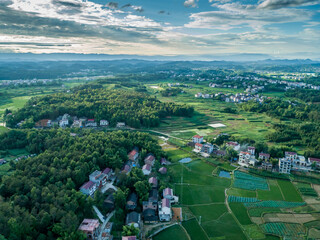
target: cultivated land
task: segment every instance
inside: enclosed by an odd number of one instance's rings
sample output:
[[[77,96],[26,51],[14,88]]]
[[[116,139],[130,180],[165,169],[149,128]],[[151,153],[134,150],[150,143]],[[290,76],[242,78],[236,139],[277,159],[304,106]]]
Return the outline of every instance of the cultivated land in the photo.
[[[157,240],[167,239],[208,239],[212,240],[233,239],[241,239],[274,240],[286,236],[283,227],[291,228],[290,236],[294,239],[302,239],[307,236],[315,238],[320,228],[320,216],[314,212],[320,211],[320,199],[316,196],[304,196],[302,190],[308,188],[320,192],[320,187],[307,184],[268,178],[264,179],[268,185],[268,190],[257,189],[251,190],[236,187],[234,173],[235,167],[220,159],[205,159],[193,153],[191,148],[184,145],[193,135],[198,134],[208,137],[213,137],[220,133],[225,133],[243,138],[249,138],[258,141],[266,142],[266,136],[271,131],[270,124],[279,121],[262,114],[250,113],[240,110],[235,114],[223,112],[223,108],[228,107],[235,109],[235,104],[222,102],[210,99],[195,99],[194,94],[207,91],[211,93],[222,92],[230,92],[230,89],[214,89],[207,87],[207,82],[197,84],[191,89],[186,89],[186,93],[171,97],[162,97],[159,92],[160,88],[156,88],[154,83],[147,88],[148,92],[155,95],[162,101],[171,101],[188,104],[194,106],[196,113],[192,118],[172,117],[162,120],[160,127],[150,129],[168,135],[169,141],[159,139],[159,143],[166,152],[172,164],[167,167],[172,177],[171,182],[175,195],[179,195],[180,205],[189,216],[180,225],[175,225],[152,237]],[[40,89],[32,94],[27,88],[13,93],[5,99],[0,99],[0,114],[7,108],[14,110],[22,107],[26,101],[33,96],[46,94],[61,90],[52,87],[46,90]],[[228,202],[228,196],[248,198],[255,198],[259,201],[281,201],[297,203],[307,203],[307,205],[289,208],[271,207],[247,207],[241,202]],[[20,156],[28,154],[24,149],[10,151],[3,156],[6,160],[11,161]],[[231,172],[231,179],[217,177],[221,167]],[[11,173],[10,164],[0,166],[0,176]],[[180,159],[191,157],[192,162],[185,164],[179,163]],[[223,123],[226,127],[213,127],[208,125]],[[106,84],[106,88],[115,88],[114,84]],[[73,86],[80,83],[67,83],[67,87]],[[0,133],[8,130],[0,126]],[[144,130],[157,135],[149,129]],[[231,90],[238,93],[243,90]]]

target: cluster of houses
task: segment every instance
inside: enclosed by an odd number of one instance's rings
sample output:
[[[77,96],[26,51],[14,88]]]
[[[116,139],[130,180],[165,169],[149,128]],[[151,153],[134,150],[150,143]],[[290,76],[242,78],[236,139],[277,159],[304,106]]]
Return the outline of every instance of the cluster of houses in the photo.
[[[203,137],[203,136],[196,135],[192,137],[192,142],[188,144],[194,147],[194,152],[199,153],[203,156],[205,157],[209,157],[213,152],[215,148],[215,146],[210,143],[205,143]]]
[[[168,85],[167,83],[168,87],[181,87],[192,88],[192,86],[187,84],[175,83],[168,83]]]
[[[214,95],[212,94],[204,94],[200,92],[200,93],[195,94],[195,98],[202,98],[206,99],[213,98]]]
[[[89,175],[89,181],[83,184],[80,188],[80,192],[81,192],[89,196],[93,196],[95,192],[96,191],[103,188],[107,183],[109,181],[111,181],[114,175],[113,169],[107,168],[102,171],[98,171],[98,170],[95,171]]]
[[[79,118],[75,116],[71,116],[68,114],[64,114],[63,116],[59,116],[58,118],[54,120],[46,119],[42,119],[35,123],[35,127],[38,128],[49,128],[57,126],[62,128],[69,127],[75,128],[96,127],[105,127],[109,126],[109,121],[107,120],[103,120],[97,121],[94,119],[89,119],[85,117]],[[120,128],[126,126],[124,122],[117,122],[116,127]],[[22,122],[17,124],[19,125],[18,126],[22,124]]]
[[[240,143],[234,142],[227,142],[225,146],[231,148],[240,153],[239,154],[238,165],[245,167],[256,167],[263,170],[289,174],[291,170],[298,171],[303,171],[307,172],[311,170],[313,164],[314,164],[320,167],[320,159],[314,158],[307,158],[307,159],[303,156],[299,155],[295,152],[285,152],[285,156],[282,158],[280,158],[277,166],[273,166],[273,165],[270,161],[270,154],[261,152],[258,156],[258,159],[256,159],[256,155],[255,148],[250,146],[246,147],[245,151],[240,151],[241,147]]]
[[[216,96],[220,97],[221,100],[227,102],[232,102],[236,103],[249,102],[247,101],[253,100],[261,103],[264,101],[266,97],[258,94],[244,93],[228,94],[218,93],[214,96],[218,97]]]
[[[112,240],[113,238],[113,236],[111,234],[113,223],[111,222],[109,222],[103,227],[102,223],[101,225],[98,219],[84,219],[80,225],[78,229],[78,230],[82,232],[86,235],[86,239],[91,240],[99,240],[97,239],[104,240]]]

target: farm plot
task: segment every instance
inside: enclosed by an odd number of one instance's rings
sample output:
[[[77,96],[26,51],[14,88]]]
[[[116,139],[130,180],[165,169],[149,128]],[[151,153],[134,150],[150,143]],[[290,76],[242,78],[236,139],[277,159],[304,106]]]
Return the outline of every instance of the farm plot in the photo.
[[[201,222],[206,222],[215,220],[218,221],[222,216],[223,215],[227,213],[227,209],[225,205],[226,204],[220,203],[222,204],[201,205],[195,206],[190,206],[189,208],[191,211],[196,217],[198,220],[201,216]]]
[[[318,196],[317,192],[313,189],[309,183],[297,183],[295,184],[301,194],[305,196],[317,197]]]
[[[249,207],[248,212],[251,217],[260,217],[264,214],[269,212],[274,213],[281,212],[281,209],[279,208],[250,208]]]
[[[230,203],[229,205],[232,211],[238,220],[242,225],[248,225],[252,224],[252,223],[249,216],[248,217],[247,207],[246,209],[242,203]]]
[[[303,202],[303,200],[301,196],[298,192],[294,185],[289,181],[279,180],[278,179],[278,183],[286,201],[297,202]]]
[[[186,205],[203,204],[208,204],[214,202],[219,202],[223,203],[225,199],[224,190],[224,188],[219,186],[201,186],[201,187],[194,185],[177,185],[176,183],[175,188],[175,195],[176,193],[179,197],[181,203]]]
[[[243,240],[247,239],[242,230],[235,221],[231,214],[230,213],[226,213],[223,215],[218,219],[210,221],[203,222],[202,225],[204,229],[210,238],[211,239],[228,239]]]
[[[243,197],[235,196],[228,196],[228,201],[231,203],[235,202],[238,203],[255,202],[257,202],[260,201],[256,198]]]
[[[278,185],[277,180],[268,180],[269,185],[270,189],[269,191],[261,190],[259,190],[257,191],[258,195],[258,199],[263,200],[284,200],[283,196],[282,195],[281,191]]]
[[[187,152],[183,150],[179,149],[175,149],[173,150],[169,150],[165,152],[168,154],[168,159],[172,161],[172,162],[176,162],[184,158],[190,157],[190,153]]]
[[[305,229],[303,226],[303,225],[298,224],[286,223],[278,222],[280,223],[268,223],[261,225],[265,233],[279,235],[277,236],[285,237],[291,239],[297,239],[295,240],[301,239],[305,239],[306,230]]]
[[[305,203],[303,202],[295,202],[277,201],[260,201],[262,202],[244,203],[244,204],[246,207],[251,208],[292,208],[305,205]]]
[[[247,190],[243,189],[235,188],[232,188],[228,189],[228,195],[244,197],[249,197],[256,198],[256,191]]]
[[[264,190],[269,190],[268,184],[266,179],[253,176],[249,174],[243,173],[239,171],[236,171],[234,175],[235,179],[233,186],[233,187],[250,190],[255,190],[259,189]]]
[[[302,224],[316,220],[316,218],[310,214],[300,214],[282,213],[268,213],[263,216],[264,221],[267,222],[282,222],[295,223]]]
[[[182,224],[183,226],[187,231],[192,240],[204,240],[208,239],[208,238],[203,230],[200,226],[196,219],[191,219],[193,220],[185,221]]]
[[[160,232],[160,233],[153,237],[154,240],[159,240],[176,239],[187,240],[189,239],[187,235],[183,229],[180,225],[175,225],[171,227],[166,229],[165,230]]]

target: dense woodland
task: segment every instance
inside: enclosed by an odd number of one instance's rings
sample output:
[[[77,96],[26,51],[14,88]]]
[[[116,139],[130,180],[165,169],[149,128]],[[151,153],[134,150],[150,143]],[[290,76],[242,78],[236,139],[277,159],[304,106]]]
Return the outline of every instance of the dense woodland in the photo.
[[[306,89],[293,89],[286,92],[285,95],[287,97],[297,98],[306,102],[309,102],[316,103],[320,102],[320,96],[319,91],[310,90]]]
[[[273,124],[274,132],[267,135],[267,137],[270,141],[278,143],[284,143],[293,146],[304,146],[314,150],[310,151],[307,151],[305,156],[320,157],[320,106],[315,104],[293,103],[289,101],[285,101],[280,99],[269,99],[261,104],[255,102],[251,102],[240,104],[240,108],[241,108],[247,111],[265,113],[270,116],[284,120],[279,124]],[[307,97],[303,97],[297,93],[296,97],[303,99],[307,101]]]
[[[128,125],[135,128],[144,127],[154,127],[160,125],[160,119],[167,116],[192,116],[194,109],[186,105],[178,105],[174,103],[162,103],[154,97],[141,92],[118,90],[106,90],[102,88],[98,84],[90,87],[87,85],[76,88],[70,93],[60,93],[39,97],[31,98],[24,107],[6,118],[7,126],[13,127],[22,120],[26,120],[25,127],[33,127],[35,122],[41,119],[54,119],[66,113],[72,116],[93,118],[99,121],[104,118],[109,121],[111,126],[115,126],[117,122],[124,122]]]
[[[0,233],[10,240],[21,239],[82,239],[82,235],[76,231],[84,217],[92,217],[92,205],[96,199],[92,200],[78,191],[80,186],[87,181],[90,173],[94,171],[109,167],[118,171],[127,160],[127,153],[135,146],[145,153],[151,152],[158,158],[165,156],[158,144],[147,133],[120,131],[106,133],[100,132],[81,131],[76,137],[70,136],[70,131],[61,129],[53,130],[12,130],[0,136],[0,150],[25,147],[29,152],[39,154],[35,157],[19,161],[14,167],[16,170],[12,175],[3,177],[0,190]],[[144,189],[148,190],[148,186],[140,169],[138,169],[128,176],[121,178],[123,189],[117,192],[116,201],[118,208],[122,207],[129,189],[134,188],[141,198],[145,193]]]

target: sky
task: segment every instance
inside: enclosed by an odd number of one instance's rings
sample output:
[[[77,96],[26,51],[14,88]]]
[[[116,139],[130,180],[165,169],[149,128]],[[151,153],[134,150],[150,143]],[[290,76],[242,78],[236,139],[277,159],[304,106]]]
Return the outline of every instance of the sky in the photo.
[[[274,57],[283,58],[320,59],[320,0],[114,0],[110,1],[102,0],[0,0],[0,53],[68,53],[125,55],[166,56],[172,56],[183,55],[192,56],[196,59],[202,56],[237,54],[266,54]]]

